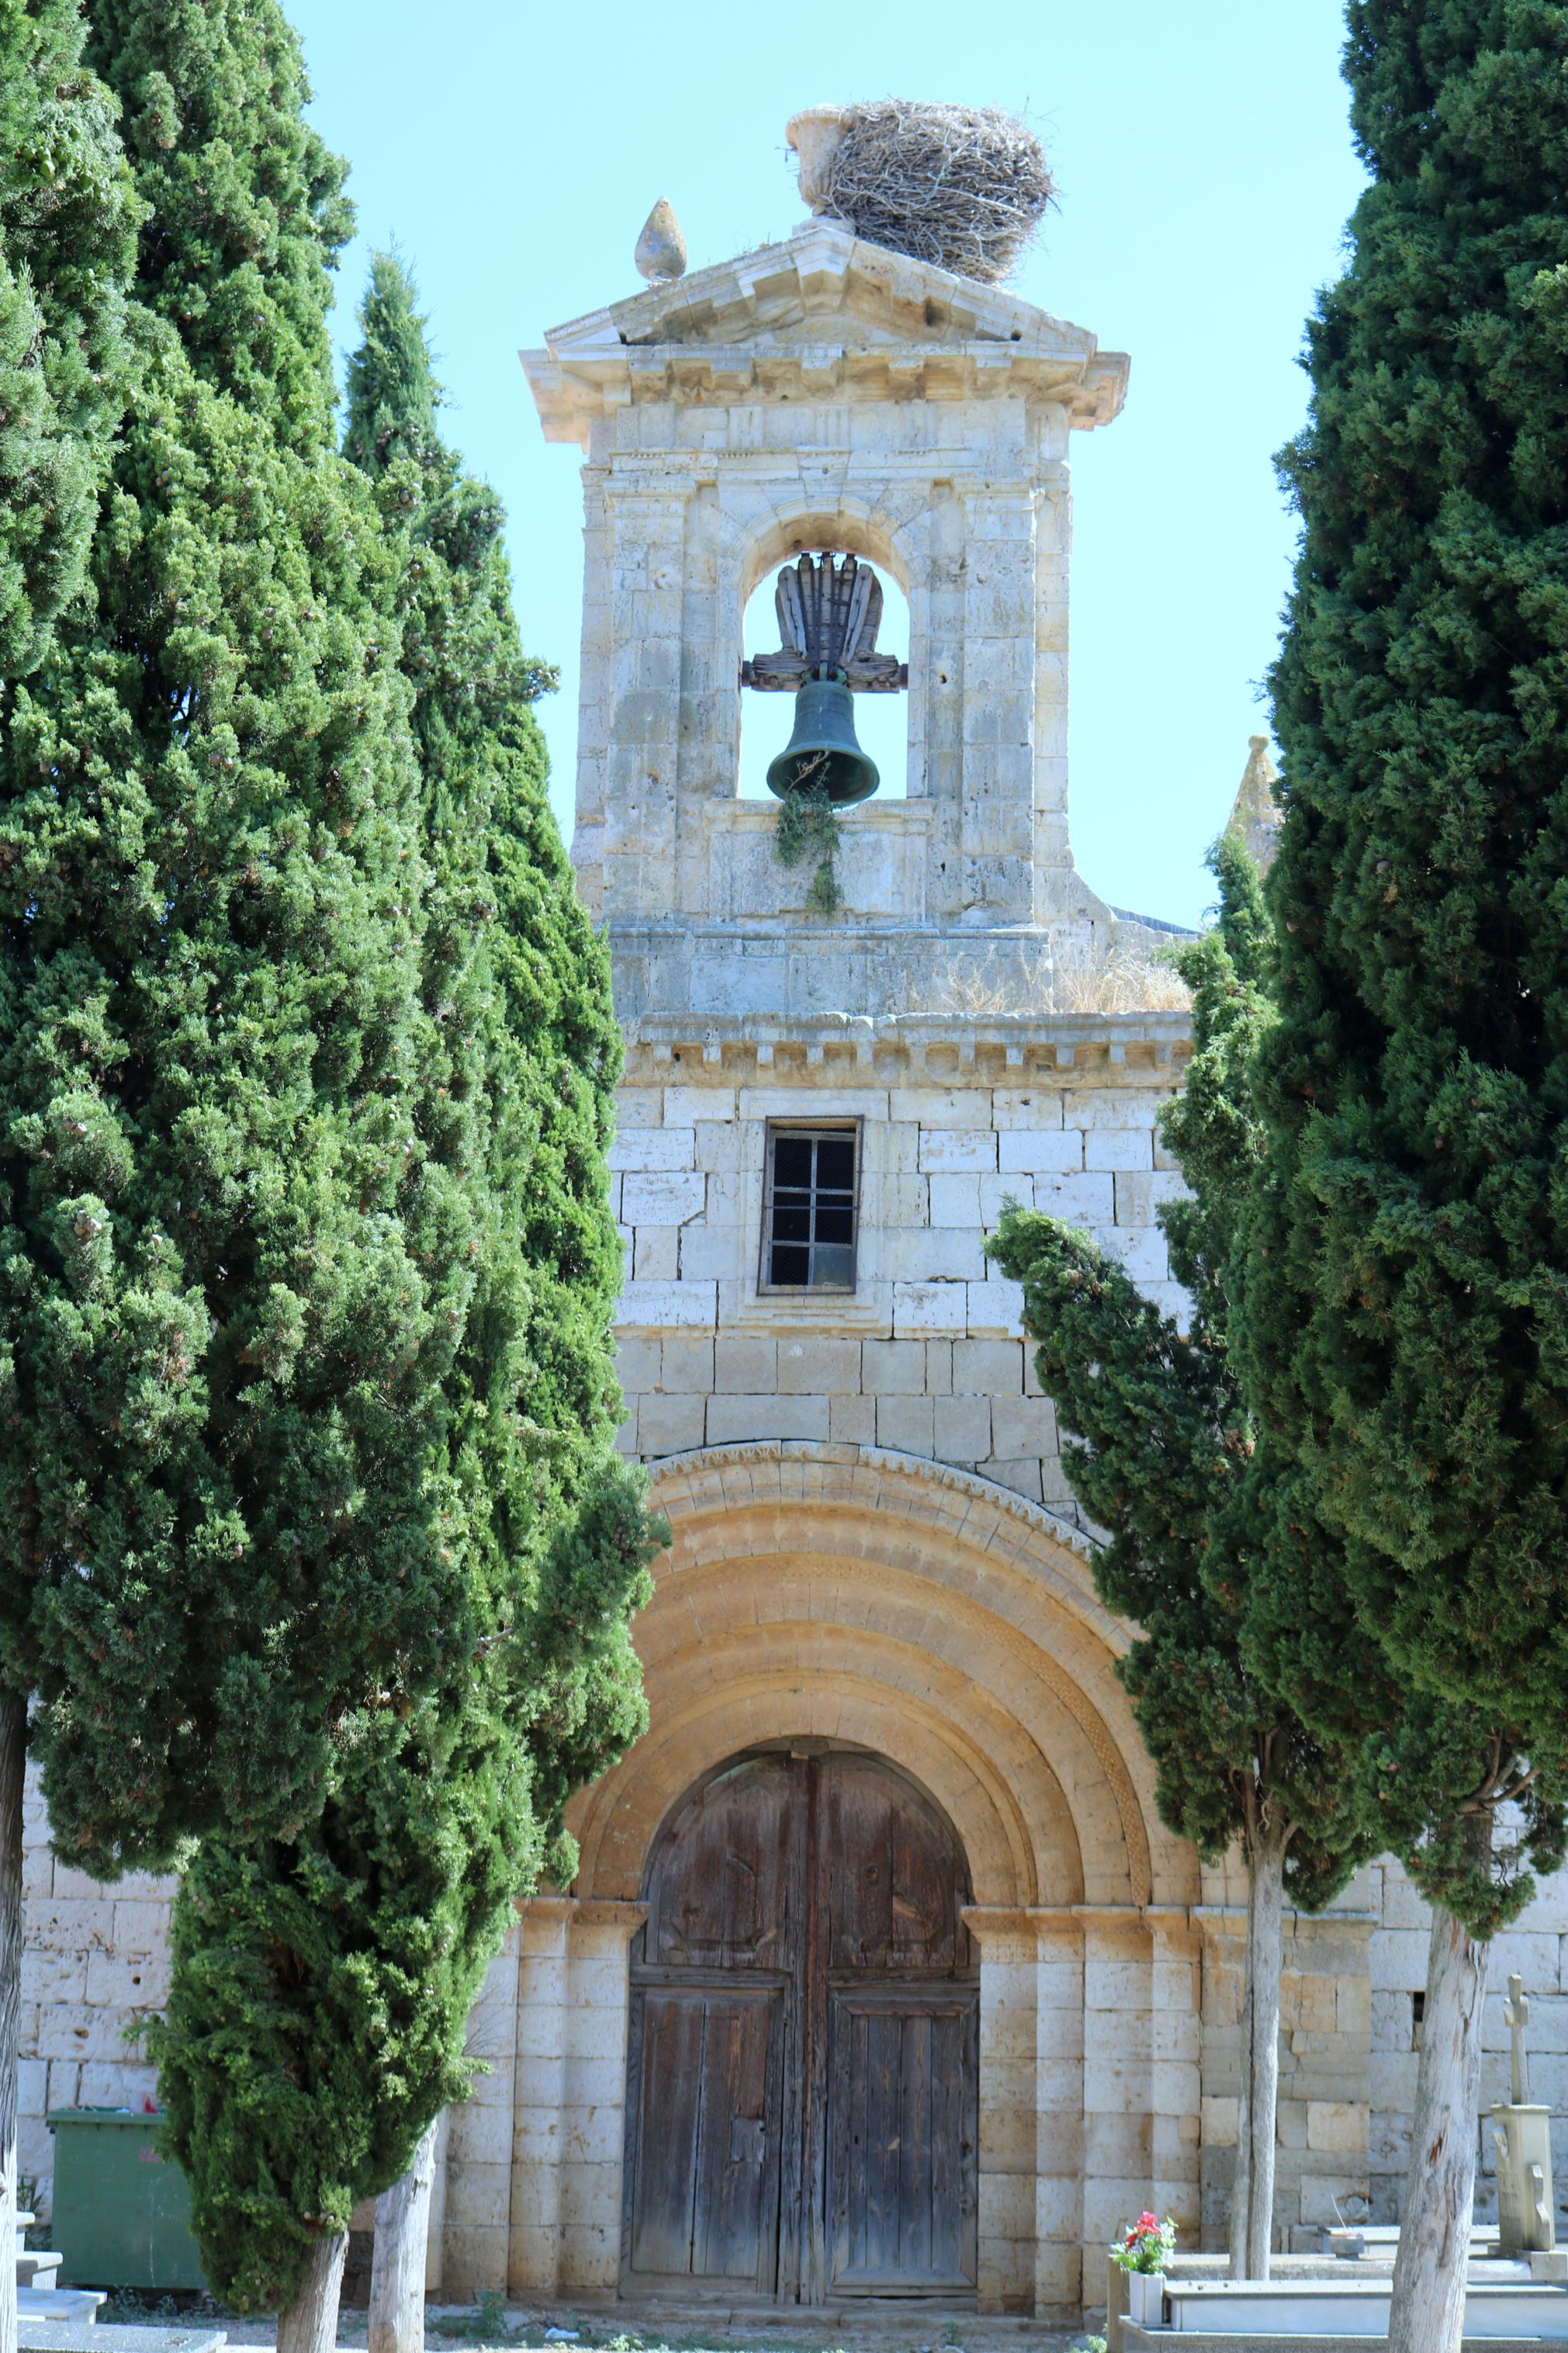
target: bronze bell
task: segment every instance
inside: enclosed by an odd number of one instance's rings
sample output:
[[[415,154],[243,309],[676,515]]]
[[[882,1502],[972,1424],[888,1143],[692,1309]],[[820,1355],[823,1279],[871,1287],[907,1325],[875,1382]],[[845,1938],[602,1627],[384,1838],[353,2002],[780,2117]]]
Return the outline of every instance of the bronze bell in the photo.
[[[769,765],[766,781],[771,791],[781,799],[796,791],[822,788],[835,805],[849,805],[864,800],[878,790],[880,772],[858,744],[853,720],[853,695],[842,669],[831,669],[809,679],[797,691],[794,728],[789,743]]]

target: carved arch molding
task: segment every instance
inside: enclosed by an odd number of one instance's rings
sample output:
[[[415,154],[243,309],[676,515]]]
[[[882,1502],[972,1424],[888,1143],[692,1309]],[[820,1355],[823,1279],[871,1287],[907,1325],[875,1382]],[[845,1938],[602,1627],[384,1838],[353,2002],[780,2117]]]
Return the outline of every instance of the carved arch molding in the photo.
[[[1196,1860],[1158,1823],[1150,1770],[1113,1667],[1130,1637],[1093,1593],[1090,1540],[1068,1522],[987,1481],[942,1464],[871,1447],[781,1441],[706,1450],[651,1464],[652,1500],[670,1519],[673,1545],[656,1570],[657,1596],[637,1626],[653,1721],[626,1759],[572,1809],[583,1855],[579,1892],[588,1897],[635,1897],[661,1825],[700,1774],[751,1741],[823,1728],[880,1750],[931,1788],[951,1813],[969,1851],[977,1900],[993,1904],[1191,1902],[1196,1894]]]

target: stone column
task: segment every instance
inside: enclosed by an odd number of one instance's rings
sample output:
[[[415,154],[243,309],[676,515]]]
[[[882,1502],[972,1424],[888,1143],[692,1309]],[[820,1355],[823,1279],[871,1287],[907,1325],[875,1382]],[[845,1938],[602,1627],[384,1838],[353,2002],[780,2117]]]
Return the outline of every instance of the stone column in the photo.
[[[977,2302],[981,2312],[1026,2311],[1033,2303],[1035,2263],[1036,2065],[1036,1963],[1034,1929],[1026,1911],[970,1905],[962,1915],[980,1948],[978,2214]]]
[[[516,2084],[516,2050],[520,1930],[514,1924],[487,1974],[468,2021],[466,2052],[486,2063],[488,2072],[475,2075],[468,2097],[451,2110],[443,2169],[442,2290],[456,2298],[505,2291],[508,2278],[507,2239],[510,2206],[512,2116]]]
[[[1086,2267],[1098,2267],[1112,2237],[1148,2204],[1152,2186],[1152,2054],[1151,1937],[1140,1906],[1073,1907],[1084,1936],[1084,2189],[1082,2225]],[[1089,2301],[1098,2301],[1091,2278]]]
[[[1199,2154],[1202,2027],[1201,2004],[1201,1930],[1191,1924],[1185,1906],[1150,1906],[1146,1914],[1151,1934],[1152,2063],[1151,2067],[1152,2151],[1151,2208],[1162,2217],[1172,2215],[1189,2245],[1194,2242],[1200,2228]]]
[[[521,1902],[515,2084],[510,2147],[510,2223],[505,2279],[510,2294],[553,2297],[560,2285],[563,2112],[565,2097],[569,1927],[577,1908],[574,1899],[547,1894]]]
[[[1036,545],[1034,638],[1034,804],[1035,921],[1046,923],[1078,902],[1068,833],[1068,593],[1071,529],[1070,477],[1066,460],[1068,427],[1064,410],[1045,411],[1040,428],[1041,468],[1036,492]]]
[[[1202,1941],[1202,2076],[1200,2168],[1202,2244],[1206,2252],[1224,2252],[1228,2244],[1230,2202],[1236,2170],[1242,2056],[1242,2019],[1246,1941],[1246,1911],[1237,1905],[1214,1904],[1193,1907],[1192,1917]]]
[[[609,588],[610,630],[602,667],[608,713],[605,797],[605,914],[612,920],[667,914],[681,903],[677,855],[685,524],[690,483],[645,482],[617,468],[607,490],[613,531]]]
[[[1100,2294],[1099,2282],[1085,2280],[1081,2250],[1084,2149],[1084,1945],[1082,1926],[1070,1907],[1038,1907],[1030,1911],[1037,1949],[1035,2263],[1035,2312],[1037,2318],[1075,2323],[1084,2302],[1094,2304]]]
[[[988,926],[1033,922],[1034,691],[1035,517],[1032,488],[1024,481],[1005,489],[968,482],[966,496],[961,919]]]
[[[561,2174],[559,2284],[567,2291],[613,2293],[618,2284],[622,2225],[629,1998],[629,1944],[647,1917],[647,1906],[642,1903],[586,1900],[579,1903],[568,1931],[568,1994],[565,2019],[565,2073]]]

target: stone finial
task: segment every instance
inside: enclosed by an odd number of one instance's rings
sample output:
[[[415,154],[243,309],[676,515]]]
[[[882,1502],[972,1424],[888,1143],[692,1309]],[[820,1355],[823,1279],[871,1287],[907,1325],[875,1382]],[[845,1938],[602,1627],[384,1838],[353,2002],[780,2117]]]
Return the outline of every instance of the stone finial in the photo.
[[[1226,830],[1237,832],[1259,873],[1266,875],[1277,854],[1281,815],[1274,789],[1279,775],[1268,750],[1268,738],[1261,733],[1249,737],[1249,756]]]
[[[634,256],[636,266],[643,278],[653,285],[671,283],[684,274],[688,265],[688,248],[675,209],[667,197],[661,196],[652,208],[637,239]]]

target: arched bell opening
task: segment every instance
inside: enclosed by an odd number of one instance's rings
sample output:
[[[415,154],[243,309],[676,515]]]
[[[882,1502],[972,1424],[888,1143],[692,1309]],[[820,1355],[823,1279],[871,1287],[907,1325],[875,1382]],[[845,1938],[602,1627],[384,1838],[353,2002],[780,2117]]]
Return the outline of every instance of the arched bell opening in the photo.
[[[626,2295],[752,2293],[814,2305],[842,2296],[973,2297],[976,2276],[979,1969],[963,1913],[972,1893],[968,1862],[952,1820],[912,1777],[873,1752],[822,1739],[791,1739],[749,1749],[710,1772],[671,1810],[651,1847],[643,1882],[648,1917],[632,1945],[622,2289]]]
[[[860,745],[879,772],[876,797],[880,801],[907,799],[910,760],[910,700],[906,692],[857,692],[852,695],[853,726]],[[777,805],[767,781],[767,770],[790,736],[796,704],[789,694],[742,691],[738,796]],[[877,650],[908,665],[910,639],[910,601],[897,577],[885,564],[872,564],[882,596],[882,611],[877,636]],[[745,602],[741,639],[747,656],[772,649],[779,636],[774,600],[781,563],[762,575]],[[812,541],[802,553],[843,552],[847,543]]]

